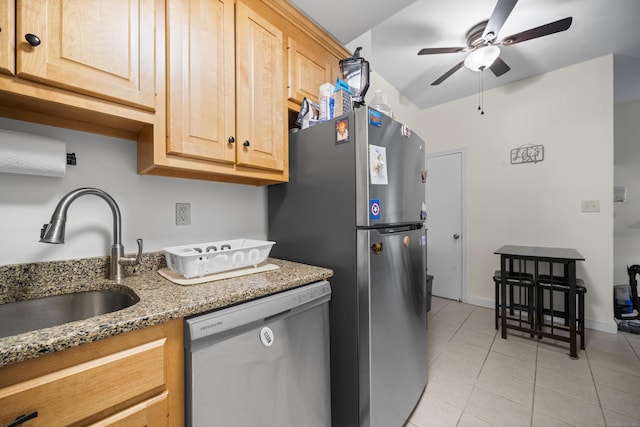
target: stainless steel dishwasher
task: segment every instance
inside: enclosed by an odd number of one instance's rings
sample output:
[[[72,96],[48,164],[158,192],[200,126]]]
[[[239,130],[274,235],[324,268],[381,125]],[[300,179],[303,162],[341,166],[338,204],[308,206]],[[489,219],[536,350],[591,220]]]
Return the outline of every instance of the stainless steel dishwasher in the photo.
[[[185,371],[186,422],[188,426],[280,427],[293,426],[331,426],[330,403],[329,314],[328,305],[331,295],[329,282],[322,281],[305,286],[185,320]]]

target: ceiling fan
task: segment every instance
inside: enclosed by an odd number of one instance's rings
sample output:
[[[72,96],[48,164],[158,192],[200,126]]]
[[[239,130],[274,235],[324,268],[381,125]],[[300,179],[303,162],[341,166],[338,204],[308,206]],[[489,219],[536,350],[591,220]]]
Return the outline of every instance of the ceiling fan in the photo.
[[[515,6],[518,0],[498,0],[490,18],[477,24],[469,30],[466,36],[467,46],[463,47],[426,48],[419,50],[418,55],[466,52],[471,52],[465,59],[454,66],[433,82],[431,85],[438,85],[464,66],[474,71],[483,71],[488,67],[497,78],[511,69],[500,57],[500,50],[498,46],[508,46],[529,40],[567,30],[571,25],[573,17],[569,17],[521,32],[504,38],[500,41],[496,42],[500,30]]]

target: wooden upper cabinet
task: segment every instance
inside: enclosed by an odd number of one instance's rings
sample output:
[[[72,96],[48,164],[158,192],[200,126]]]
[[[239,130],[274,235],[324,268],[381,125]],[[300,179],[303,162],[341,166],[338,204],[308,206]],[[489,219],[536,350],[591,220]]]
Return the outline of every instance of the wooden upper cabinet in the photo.
[[[185,0],[167,2],[168,65],[169,75],[167,97],[167,150],[170,154],[234,164],[236,152],[235,138],[235,95],[234,0]]]
[[[15,45],[15,18],[14,1],[5,1],[0,3],[0,73],[11,75],[14,75],[15,71],[14,47]]]
[[[16,41],[17,76],[95,97],[152,111],[155,107],[155,0],[17,0]],[[40,44],[33,46],[26,40],[27,33],[39,37]]]
[[[286,124],[284,120],[286,93],[284,82],[285,73],[284,62],[284,44],[282,31],[266,19],[239,1],[236,6],[236,80],[237,124],[237,165],[276,171],[283,171],[288,168],[285,130]]]
[[[334,82],[340,75],[338,60],[349,55],[348,51],[310,21],[286,0],[166,0],[167,104],[166,134],[146,134],[138,141],[138,172],[144,174],[152,174],[259,185],[267,185],[289,181],[287,135],[289,112],[299,110],[304,96],[317,102],[319,86],[325,82]]]
[[[319,102],[319,86],[326,82],[335,83],[330,63],[327,60],[325,51],[321,48],[309,42],[305,43],[301,41],[297,41],[293,38],[289,36],[287,45],[288,65],[288,99],[300,105],[305,97],[317,103]]]

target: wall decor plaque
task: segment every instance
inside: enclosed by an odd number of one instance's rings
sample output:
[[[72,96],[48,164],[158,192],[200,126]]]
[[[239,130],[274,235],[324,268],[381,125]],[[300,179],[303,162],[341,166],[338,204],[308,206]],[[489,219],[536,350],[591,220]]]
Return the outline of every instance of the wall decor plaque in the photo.
[[[511,164],[536,163],[544,160],[544,145],[537,145],[525,144],[525,145],[515,148],[511,150]]]

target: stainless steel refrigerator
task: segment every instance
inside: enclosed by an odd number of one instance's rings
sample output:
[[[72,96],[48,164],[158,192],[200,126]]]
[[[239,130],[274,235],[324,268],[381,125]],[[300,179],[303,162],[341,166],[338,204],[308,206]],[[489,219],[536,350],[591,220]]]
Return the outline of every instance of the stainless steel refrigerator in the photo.
[[[425,143],[407,127],[373,109],[362,107],[354,112],[290,134],[290,182],[269,187],[269,239],[276,242],[271,253],[275,257],[332,268],[335,276],[330,279],[332,291],[330,306],[331,410],[333,427],[402,427],[422,395],[427,382],[426,305],[425,157]]]

